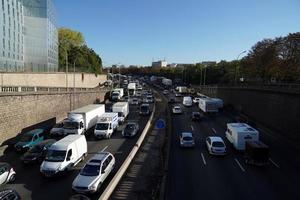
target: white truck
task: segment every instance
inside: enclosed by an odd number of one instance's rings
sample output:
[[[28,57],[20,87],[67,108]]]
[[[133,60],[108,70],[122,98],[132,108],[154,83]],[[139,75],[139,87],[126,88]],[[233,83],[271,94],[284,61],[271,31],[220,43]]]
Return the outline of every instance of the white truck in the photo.
[[[64,133],[67,135],[70,134],[75,134],[79,135],[83,134],[89,129],[96,125],[97,122],[99,117],[104,113],[105,113],[105,105],[103,104],[91,104],[75,110],[69,112],[67,117],[63,122]]]
[[[104,138],[109,139],[113,133],[117,128],[119,123],[118,114],[119,113],[115,113],[111,112],[112,113],[105,113],[99,117],[98,121],[95,127],[94,134],[97,139],[100,139]]]
[[[217,113],[218,111],[218,107],[216,102],[210,98],[200,98],[198,102],[199,109],[203,112],[206,113]]]
[[[54,176],[59,173],[68,171],[73,167],[77,165],[80,161],[84,160],[84,158],[87,154],[87,143],[86,139],[84,135],[69,135],[51,145],[47,151],[47,153],[45,159],[41,165],[40,168],[40,172],[46,177],[50,177]]]
[[[187,87],[183,86],[179,86],[175,89],[177,89],[179,93],[188,93],[188,91]]]
[[[115,88],[111,93],[111,100],[113,101],[117,101],[121,99],[124,95],[124,89],[122,88]]]
[[[162,80],[162,84],[167,87],[173,86],[172,85],[172,80],[170,79],[163,78]]]
[[[227,125],[227,129],[225,134],[230,143],[232,143],[234,147],[238,150],[245,150],[246,142],[247,141],[258,141],[259,139],[259,133],[258,131],[247,124],[245,123],[228,123]]]
[[[130,82],[132,83],[129,83],[127,87],[128,91],[128,96],[134,96],[136,92],[136,83]]]
[[[112,112],[117,113],[118,113],[119,121],[119,123],[124,123],[124,122],[127,117],[129,113],[129,103],[127,102],[118,102],[114,104],[113,104],[112,108]]]

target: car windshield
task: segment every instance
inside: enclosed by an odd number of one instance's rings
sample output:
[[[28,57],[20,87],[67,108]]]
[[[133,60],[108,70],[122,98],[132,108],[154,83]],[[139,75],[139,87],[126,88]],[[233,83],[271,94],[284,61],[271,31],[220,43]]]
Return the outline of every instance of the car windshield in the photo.
[[[107,130],[109,126],[109,124],[107,123],[97,123],[95,129],[98,130]]]
[[[189,136],[185,136],[184,135],[183,140],[188,141],[192,141],[193,139],[193,138]]]
[[[66,151],[62,150],[49,150],[47,153],[45,160],[51,162],[61,162],[65,160],[66,155]]]
[[[64,122],[63,127],[66,129],[78,129],[79,127],[79,123],[77,122]]]
[[[25,134],[21,136],[20,141],[21,142],[28,142],[32,140],[32,135],[29,135]]]
[[[43,149],[40,145],[36,145],[32,147],[29,151],[29,153],[40,153],[44,150]]]
[[[92,165],[86,164],[88,165],[84,165],[86,166],[81,170],[80,175],[85,176],[98,176],[100,172],[100,165]]]
[[[118,112],[118,117],[124,117],[124,116],[123,112]]]
[[[213,142],[212,145],[214,147],[224,147],[224,143],[219,141],[215,141],[217,142]]]

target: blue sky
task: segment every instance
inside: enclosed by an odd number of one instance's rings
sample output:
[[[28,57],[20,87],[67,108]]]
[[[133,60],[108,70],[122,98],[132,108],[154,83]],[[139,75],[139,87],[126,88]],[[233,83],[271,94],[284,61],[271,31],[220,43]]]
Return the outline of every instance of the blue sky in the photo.
[[[234,60],[241,51],[250,49],[256,42],[266,38],[271,38],[288,35],[288,33],[300,31],[300,0],[174,0],[53,0],[58,14],[58,26],[67,27],[82,32],[88,45],[94,49],[102,58],[105,65],[120,63],[127,65],[132,64],[150,65],[153,58],[156,60],[165,58],[170,63],[192,63],[211,60]]]

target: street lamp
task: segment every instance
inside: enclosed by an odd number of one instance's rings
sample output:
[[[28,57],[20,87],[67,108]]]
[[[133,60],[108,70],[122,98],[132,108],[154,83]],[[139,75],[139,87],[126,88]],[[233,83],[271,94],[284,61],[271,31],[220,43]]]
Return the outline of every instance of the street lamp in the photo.
[[[238,62],[235,68],[235,86],[237,82],[237,80],[238,68],[239,64]],[[240,53],[239,54],[237,57],[237,63],[238,61],[240,56],[248,51],[245,50]]]

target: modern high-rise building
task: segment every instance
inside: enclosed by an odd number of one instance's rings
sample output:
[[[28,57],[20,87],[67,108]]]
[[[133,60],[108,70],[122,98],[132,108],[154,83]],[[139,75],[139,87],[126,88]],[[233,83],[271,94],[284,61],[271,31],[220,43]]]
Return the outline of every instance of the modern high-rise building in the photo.
[[[52,3],[52,0],[0,0],[0,46],[0,71],[15,72],[21,71],[30,72],[52,72],[58,70],[58,35],[56,27],[55,14],[55,10]]]

